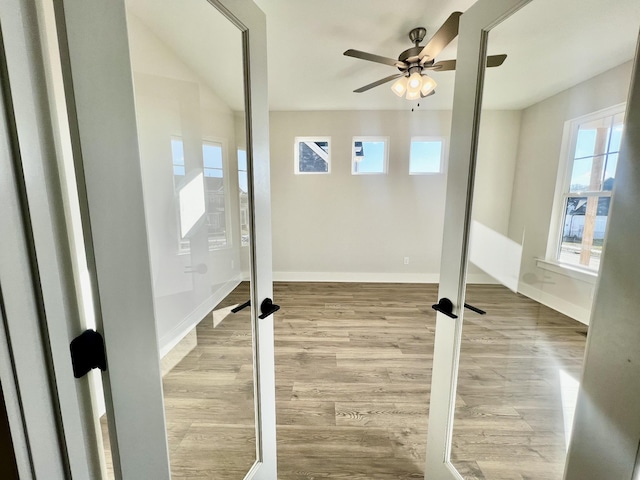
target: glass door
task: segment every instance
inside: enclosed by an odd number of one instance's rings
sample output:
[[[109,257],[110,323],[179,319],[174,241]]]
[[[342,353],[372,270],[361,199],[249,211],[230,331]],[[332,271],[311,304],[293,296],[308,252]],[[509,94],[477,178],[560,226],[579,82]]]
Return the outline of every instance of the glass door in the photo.
[[[607,37],[617,45],[617,58],[604,73],[584,75],[583,70],[597,41],[587,20],[569,26],[556,20],[558,3],[546,0],[489,2],[480,0],[461,17],[444,239],[439,297],[442,308],[437,317],[432,388],[425,478],[483,480],[507,478],[540,478],[559,479],[563,477],[582,372],[591,302],[604,245],[611,193],[616,180],[616,166],[638,29],[637,20],[622,21]],[[554,77],[554,70],[543,71],[531,54],[545,38],[551,24],[566,30],[566,40],[554,45],[571,63],[574,81]],[[614,5],[603,1],[591,5],[603,23],[607,17],[637,19],[637,7],[627,2]],[[507,59],[500,68],[486,68],[482,58],[507,53]],[[578,13],[582,3],[569,1],[561,7]],[[534,90],[521,88],[530,77],[538,80]],[[521,41],[523,34],[532,41]]]
[[[103,377],[107,413],[101,419],[110,476],[117,478],[162,478],[195,476],[220,479],[275,478],[275,398],[271,269],[269,177],[266,81],[265,17],[252,2],[192,0],[161,5],[148,0],[130,0],[114,2],[64,2],[58,6],[63,61],[84,231],[98,330],[104,334],[108,367]]]

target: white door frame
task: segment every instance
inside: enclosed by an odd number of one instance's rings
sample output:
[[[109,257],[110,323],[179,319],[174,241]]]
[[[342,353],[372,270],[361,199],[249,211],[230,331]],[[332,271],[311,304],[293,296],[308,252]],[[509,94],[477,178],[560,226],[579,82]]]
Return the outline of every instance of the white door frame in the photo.
[[[437,312],[429,417],[425,479],[434,480],[462,479],[450,462],[451,441],[464,310],[464,302],[473,189],[479,128],[488,32],[506,18],[530,2],[532,0],[479,0],[462,15],[460,19],[449,159],[443,240],[438,298],[447,298],[453,302],[453,311],[459,318],[453,319],[441,313]]]
[[[98,330],[104,335],[108,367],[103,377],[115,478],[170,479],[167,442],[144,209],[132,80],[124,0],[62,0],[55,3],[68,111],[89,269],[92,273],[92,284]],[[272,295],[271,264],[270,197],[266,50],[266,18],[251,0],[209,0],[243,31],[246,76],[245,83],[246,113],[249,120],[247,135],[249,175],[253,180],[252,196],[253,206],[251,254],[252,260],[252,306],[255,320],[261,300]],[[276,479],[275,410],[275,384],[273,338],[273,316],[255,322],[256,358],[256,395],[259,451],[257,463],[247,477]]]
[[[0,245],[0,304],[0,373],[20,478],[97,478],[100,474],[99,452],[97,446],[95,424],[92,419],[88,379],[77,380],[73,377],[68,344],[82,329],[73,279],[70,248],[68,243],[53,123],[50,113],[46,69],[42,51],[44,34],[39,3],[16,0],[3,0],[0,4],[0,25],[2,33],[2,57],[0,61],[3,111],[0,122]]]

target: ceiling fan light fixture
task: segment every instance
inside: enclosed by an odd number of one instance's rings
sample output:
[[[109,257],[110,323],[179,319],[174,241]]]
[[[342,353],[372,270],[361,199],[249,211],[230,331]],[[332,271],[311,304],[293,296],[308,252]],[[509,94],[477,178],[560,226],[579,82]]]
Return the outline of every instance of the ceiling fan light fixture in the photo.
[[[408,92],[419,92],[422,85],[422,76],[420,72],[414,71],[409,77],[407,87]]]
[[[391,87],[392,91],[399,97],[403,97],[407,89],[407,84],[408,80],[406,76],[402,76],[395,81]]]
[[[407,91],[406,98],[408,100],[417,100],[421,98],[420,90],[419,89],[415,91]]]
[[[437,84],[434,79],[426,75],[422,75],[422,85],[420,91],[422,95],[422,96],[426,96],[430,93],[436,88]]]

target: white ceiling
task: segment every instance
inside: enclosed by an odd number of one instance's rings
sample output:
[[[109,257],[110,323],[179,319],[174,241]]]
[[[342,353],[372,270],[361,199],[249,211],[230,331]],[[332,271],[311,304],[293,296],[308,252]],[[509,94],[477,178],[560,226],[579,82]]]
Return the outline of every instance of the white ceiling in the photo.
[[[269,101],[271,110],[408,110],[417,104],[397,97],[390,90],[390,83],[360,94],[352,93],[355,89],[397,72],[394,67],[343,56],[343,52],[350,48],[394,58],[412,45],[407,35],[410,29],[421,25],[427,29],[426,42],[453,10],[466,11],[475,0],[254,0],[267,16],[267,39],[269,78]],[[501,67],[489,69],[485,83],[484,107],[496,109],[521,109],[632,59],[640,27],[640,0],[535,0],[494,29],[489,36],[489,54],[507,53],[508,58]],[[127,0],[128,7],[237,111],[242,106],[241,71],[241,34],[230,24],[204,0],[165,1],[160,9],[158,0]],[[455,72],[432,72],[432,76],[438,83],[435,95],[420,101],[420,109],[451,109]],[[453,41],[435,60],[455,59],[457,41]]]
[[[350,48],[395,58],[404,50],[412,46],[407,34],[410,29],[419,26],[427,27],[427,40],[454,10],[465,11],[475,2],[471,0],[294,0],[254,0],[267,15],[270,108],[274,110],[296,110],[409,109],[417,103],[396,97],[389,89],[391,84],[380,86],[362,94],[351,93],[355,89],[397,72],[392,67],[343,56],[343,52]],[[489,54],[507,53],[508,57],[503,66],[489,70],[487,74],[484,107],[499,109],[520,109],[632,59],[640,26],[640,0],[535,0],[494,29],[489,36]],[[421,101],[421,109],[451,109],[455,72],[433,72],[432,76],[438,83],[437,94]],[[436,60],[455,58],[456,46],[455,40]]]

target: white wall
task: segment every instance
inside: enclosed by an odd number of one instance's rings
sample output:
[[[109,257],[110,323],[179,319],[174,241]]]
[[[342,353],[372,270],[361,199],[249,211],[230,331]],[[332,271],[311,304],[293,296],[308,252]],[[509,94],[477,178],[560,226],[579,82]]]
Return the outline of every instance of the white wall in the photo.
[[[536,259],[546,257],[550,225],[552,220],[552,209],[559,167],[564,123],[568,120],[625,102],[627,98],[631,71],[631,61],[527,108],[523,111],[509,227],[509,237],[518,243],[524,238],[524,248],[519,289],[524,294],[583,322],[588,323],[592,303],[595,279],[585,280],[541,268],[537,264]]]
[[[443,227],[446,174],[409,176],[409,150],[411,136],[443,136],[449,138],[452,112],[422,110],[411,112],[408,107],[406,111],[348,111],[272,112],[270,117],[271,135],[274,279],[279,280],[294,280],[428,282],[438,282]],[[481,134],[479,169],[489,188],[478,190],[479,208],[488,224],[506,235],[508,222],[520,112],[485,112]],[[389,171],[387,175],[351,175],[351,144],[353,136],[389,136]],[[331,173],[327,175],[294,175],[294,140],[295,136],[331,136]],[[471,269],[470,281],[489,281],[476,269]],[[403,265],[403,257],[409,257],[409,265]]]
[[[241,272],[237,166],[236,153],[235,113],[179,58],[133,14],[129,14],[130,43],[134,81],[145,207],[151,262],[156,320],[160,349],[163,355],[195,326],[241,280]],[[173,176],[171,142],[171,136],[181,136],[184,146],[186,171],[202,171],[202,140],[216,140],[222,142],[226,168],[227,226],[230,231],[227,249],[209,250],[205,225],[191,239],[189,253],[179,252],[178,205]]]
[[[274,279],[292,280],[438,282],[446,181],[446,175],[408,176],[409,143],[411,136],[449,136],[451,111],[414,111],[359,111],[271,112],[272,187],[273,193]],[[538,266],[537,260],[546,258],[564,124],[568,120],[624,102],[627,96],[631,67],[630,61],[521,111],[484,111],[482,115],[473,217],[511,245],[522,250],[517,291],[583,322],[588,323],[596,277],[572,276]],[[351,176],[351,140],[356,135],[390,136],[389,174],[382,176]],[[295,175],[293,155],[295,136],[331,136],[332,165],[330,175]],[[469,270],[469,282],[489,281],[473,264]],[[410,257],[409,265],[403,265],[403,257]]]

